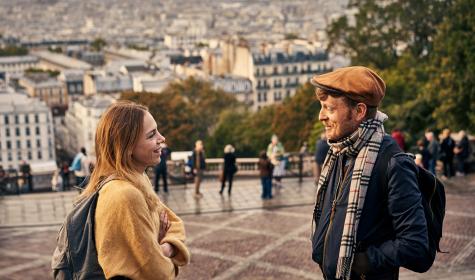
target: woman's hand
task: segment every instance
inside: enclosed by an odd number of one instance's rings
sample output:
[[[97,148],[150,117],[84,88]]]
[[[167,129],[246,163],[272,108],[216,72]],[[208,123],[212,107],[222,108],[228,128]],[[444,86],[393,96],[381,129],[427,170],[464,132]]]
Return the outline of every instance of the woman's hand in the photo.
[[[171,224],[168,218],[168,215],[165,210],[160,213],[160,227],[159,231],[158,242],[161,243],[167,232],[171,226]]]

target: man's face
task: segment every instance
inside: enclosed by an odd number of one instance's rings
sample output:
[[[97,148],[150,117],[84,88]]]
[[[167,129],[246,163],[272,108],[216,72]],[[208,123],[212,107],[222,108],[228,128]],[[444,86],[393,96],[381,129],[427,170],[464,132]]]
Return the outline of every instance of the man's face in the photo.
[[[359,123],[356,119],[356,109],[349,106],[345,101],[343,97],[335,97],[328,95],[325,100],[320,100],[321,108],[319,115],[319,120],[323,123],[327,139],[331,141],[336,141],[348,136],[355,131],[359,127]]]

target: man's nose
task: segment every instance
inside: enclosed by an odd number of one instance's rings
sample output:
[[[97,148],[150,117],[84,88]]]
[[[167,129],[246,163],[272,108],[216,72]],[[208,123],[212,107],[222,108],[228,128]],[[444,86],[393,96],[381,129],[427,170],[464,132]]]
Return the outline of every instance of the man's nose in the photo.
[[[324,109],[320,110],[319,115],[319,120],[322,121],[326,120],[327,118],[327,117],[324,111],[322,110]]]

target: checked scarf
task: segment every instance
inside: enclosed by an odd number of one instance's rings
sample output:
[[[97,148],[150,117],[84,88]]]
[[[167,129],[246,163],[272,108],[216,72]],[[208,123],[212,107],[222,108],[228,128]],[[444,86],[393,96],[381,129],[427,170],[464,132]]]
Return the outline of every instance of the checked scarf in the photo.
[[[359,127],[353,134],[338,142],[334,143],[330,143],[330,148],[323,166],[321,174],[318,181],[316,202],[314,215],[314,219],[318,225],[321,214],[325,193],[327,189],[330,176],[336,165],[338,156],[345,155],[356,158],[351,179],[349,196],[344,225],[343,232],[341,239],[336,275],[336,279],[349,279],[356,245],[355,239],[358,226],[365,200],[366,193],[373,167],[377,157],[381,143],[385,133],[383,123],[387,119],[387,115],[378,111],[375,118],[367,120],[361,123]]]

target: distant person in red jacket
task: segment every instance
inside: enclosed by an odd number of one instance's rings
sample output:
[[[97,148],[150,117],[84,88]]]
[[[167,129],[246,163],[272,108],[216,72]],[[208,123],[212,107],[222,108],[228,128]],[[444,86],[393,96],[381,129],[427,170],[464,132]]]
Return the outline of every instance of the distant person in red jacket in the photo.
[[[403,134],[400,129],[397,129],[397,128],[392,131],[391,136],[393,138],[403,151],[406,151],[405,144],[405,139]]]

